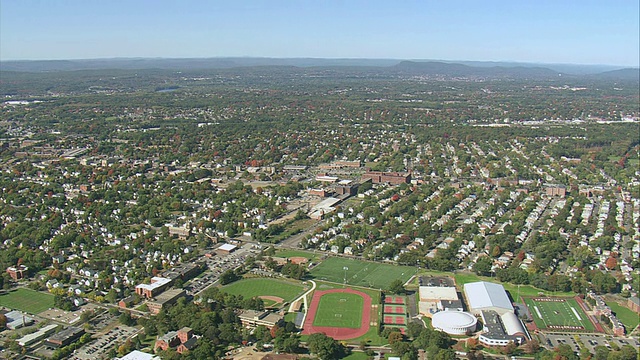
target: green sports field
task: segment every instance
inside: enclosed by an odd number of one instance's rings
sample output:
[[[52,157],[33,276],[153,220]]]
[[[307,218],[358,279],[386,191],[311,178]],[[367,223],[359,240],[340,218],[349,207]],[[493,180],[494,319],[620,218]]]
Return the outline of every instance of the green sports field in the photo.
[[[361,323],[364,300],[360,295],[348,293],[329,293],[321,296],[313,326],[339,327],[342,328],[361,328]]]
[[[391,282],[396,279],[400,279],[404,282],[408,281],[418,270],[413,267],[362,261],[336,257],[332,257],[325,260],[314,268],[310,272],[315,279],[340,283],[344,282],[346,271],[346,284],[380,289],[387,289]]]
[[[32,314],[36,314],[54,307],[54,296],[50,294],[36,291],[24,288],[20,288],[0,296],[0,305],[8,308],[23,311]]]
[[[523,298],[532,316],[537,327],[541,329],[556,330],[572,330],[567,327],[577,327],[573,330],[579,330],[580,327],[587,331],[593,331],[594,327],[590,320],[578,304],[575,299],[569,298],[546,298],[554,301],[542,301],[537,298]]]
[[[250,298],[258,296],[274,296],[282,298],[286,302],[294,300],[299,295],[303,293],[304,289],[302,283],[298,282],[286,281],[268,278],[246,278],[222,287],[222,291],[235,295],[241,295],[245,298]]]

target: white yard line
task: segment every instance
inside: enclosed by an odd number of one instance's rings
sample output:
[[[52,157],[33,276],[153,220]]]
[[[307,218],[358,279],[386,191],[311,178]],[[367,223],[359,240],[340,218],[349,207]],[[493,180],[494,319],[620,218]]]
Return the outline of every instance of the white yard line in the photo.
[[[574,307],[571,307],[571,309],[574,314],[579,321],[583,321],[582,320],[578,313]]]

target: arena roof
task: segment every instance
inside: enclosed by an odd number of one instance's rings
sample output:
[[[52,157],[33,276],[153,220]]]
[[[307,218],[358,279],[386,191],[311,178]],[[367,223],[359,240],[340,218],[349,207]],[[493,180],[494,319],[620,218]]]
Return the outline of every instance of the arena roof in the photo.
[[[490,283],[481,281],[481,282],[468,283],[464,285],[464,289],[467,299],[469,307],[474,311],[494,308],[507,310],[513,312],[514,309],[506,292],[501,284]]]

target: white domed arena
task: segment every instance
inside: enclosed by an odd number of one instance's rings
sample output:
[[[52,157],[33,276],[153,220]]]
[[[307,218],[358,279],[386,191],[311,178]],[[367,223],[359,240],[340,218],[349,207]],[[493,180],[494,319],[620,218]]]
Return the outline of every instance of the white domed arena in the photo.
[[[463,335],[475,331],[477,323],[476,317],[469,313],[460,311],[440,311],[442,312],[435,313],[432,318],[432,326],[436,329],[447,333],[451,335]]]

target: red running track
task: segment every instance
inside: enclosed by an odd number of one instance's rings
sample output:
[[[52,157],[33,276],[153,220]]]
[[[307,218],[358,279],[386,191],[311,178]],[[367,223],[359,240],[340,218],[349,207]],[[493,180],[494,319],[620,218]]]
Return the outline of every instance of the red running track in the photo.
[[[346,289],[320,290],[315,290],[303,327],[302,335],[308,335],[318,333],[323,333],[337,340],[346,340],[362,336],[369,332],[371,316],[371,308],[372,300],[370,296],[363,292],[348,288]],[[357,294],[363,298],[363,310],[360,328],[355,329],[347,328],[313,326],[320,300],[322,296],[329,293],[346,293]]]

